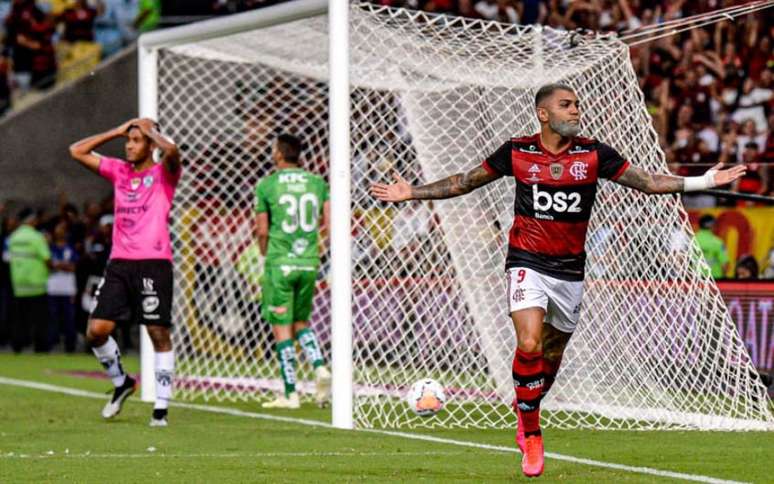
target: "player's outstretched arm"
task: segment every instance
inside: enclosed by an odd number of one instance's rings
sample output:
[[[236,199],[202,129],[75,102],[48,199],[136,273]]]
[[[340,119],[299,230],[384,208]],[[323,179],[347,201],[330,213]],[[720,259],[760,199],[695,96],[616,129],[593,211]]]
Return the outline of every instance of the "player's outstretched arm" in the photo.
[[[103,144],[114,139],[125,135],[131,126],[139,120],[132,119],[117,127],[105,132],[86,138],[75,143],[70,146],[69,150],[71,157],[95,173],[99,173],[100,156],[93,151]]]
[[[701,176],[691,177],[684,177],[650,173],[631,165],[615,181],[622,185],[630,187],[649,194],[660,194],[697,191],[704,190],[728,184],[742,177],[746,171],[746,165],[737,165],[722,171],[723,163],[718,163]]]
[[[446,199],[466,194],[501,177],[503,175],[491,173],[479,166],[463,174],[456,174],[429,184],[416,187],[412,186],[396,172],[393,176],[395,183],[391,184],[374,183],[371,187],[371,194],[382,201],[397,202],[413,200]]]
[[[157,123],[151,119],[147,118],[138,120],[135,124],[139,127],[143,134],[149,137],[163,153],[161,162],[165,169],[171,174],[177,174],[180,167],[180,154],[177,145],[170,139],[159,132]]]

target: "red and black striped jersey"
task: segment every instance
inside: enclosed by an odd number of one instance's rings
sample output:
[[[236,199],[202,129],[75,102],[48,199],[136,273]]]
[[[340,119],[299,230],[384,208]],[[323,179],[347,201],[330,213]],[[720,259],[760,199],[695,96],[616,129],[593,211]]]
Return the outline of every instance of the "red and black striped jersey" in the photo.
[[[509,247],[505,267],[527,267],[555,278],[571,281],[583,280],[586,254],[584,248],[589,219],[596,195],[598,178],[617,179],[630,164],[618,152],[609,146],[589,138],[576,137],[564,152],[553,154],[542,145],[539,134],[513,139],[505,143],[483,162],[483,168],[491,173],[515,177],[515,194],[514,220],[509,233]]]

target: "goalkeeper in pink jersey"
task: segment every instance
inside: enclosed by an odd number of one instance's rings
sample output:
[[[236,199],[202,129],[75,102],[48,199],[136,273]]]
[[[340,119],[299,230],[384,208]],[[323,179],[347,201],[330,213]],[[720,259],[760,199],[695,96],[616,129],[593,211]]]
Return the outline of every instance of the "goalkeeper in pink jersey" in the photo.
[[[86,338],[113,383],[115,391],[101,413],[105,419],[112,418],[120,412],[123,403],[135,390],[136,381],[125,373],[121,365],[119,348],[111,336],[117,321],[132,320],[146,326],[155,350],[156,399],[150,426],[166,426],[168,404],[171,396],[174,367],[174,354],[170,337],[173,282],[172,265],[172,252],[168,227],[168,218],[175,190],[181,175],[180,155],[177,146],[170,140],[159,133],[157,124],[149,119],[133,119],[116,128],[80,141],[70,146],[70,155],[86,167],[110,181],[114,188],[115,219],[112,238],[112,252],[96,294],[96,303],[91,313]],[[121,137],[125,138],[125,160],[99,155],[93,151],[106,142]],[[153,154],[156,149],[161,150],[160,163],[155,163]]]

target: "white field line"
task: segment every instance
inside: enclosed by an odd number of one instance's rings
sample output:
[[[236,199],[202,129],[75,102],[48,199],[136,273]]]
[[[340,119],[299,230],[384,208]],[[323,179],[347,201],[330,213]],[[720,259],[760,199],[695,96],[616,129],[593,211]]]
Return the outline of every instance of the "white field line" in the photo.
[[[416,452],[290,452],[227,453],[202,453],[180,454],[158,452],[154,449],[141,453],[93,453],[89,452],[77,453],[48,451],[41,454],[30,454],[10,452],[0,453],[0,460],[7,459],[47,459],[66,458],[75,459],[82,458],[91,459],[95,458],[100,459],[136,459],[160,457],[165,458],[212,458],[219,459],[242,458],[273,458],[310,457],[375,457],[394,456],[398,457],[413,456],[455,456],[468,455],[464,451],[448,452],[438,451]]]
[[[706,476],[668,471],[646,467],[624,465],[582,458],[550,452],[546,452],[545,456],[551,459],[579,464],[640,474],[697,482],[720,484],[740,484],[740,481],[723,480]],[[170,402],[171,406],[206,412],[289,423],[326,428],[333,428],[331,424],[314,420],[287,417],[251,412],[225,407],[177,402]],[[359,429],[355,432],[371,433],[409,439],[508,453],[519,453],[515,447],[508,447],[442,438],[425,435],[395,431],[372,429]],[[0,376],[0,384],[27,388],[81,397],[105,400],[106,394],[25,380],[14,379]]]

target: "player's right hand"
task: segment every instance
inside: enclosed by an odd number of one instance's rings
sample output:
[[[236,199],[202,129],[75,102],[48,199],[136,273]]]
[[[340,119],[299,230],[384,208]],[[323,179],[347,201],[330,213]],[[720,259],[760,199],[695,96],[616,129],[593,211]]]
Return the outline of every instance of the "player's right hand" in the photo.
[[[375,183],[371,185],[371,194],[376,198],[383,201],[392,202],[399,202],[409,200],[412,198],[412,194],[411,185],[396,172],[392,175],[396,183],[390,184]]]

